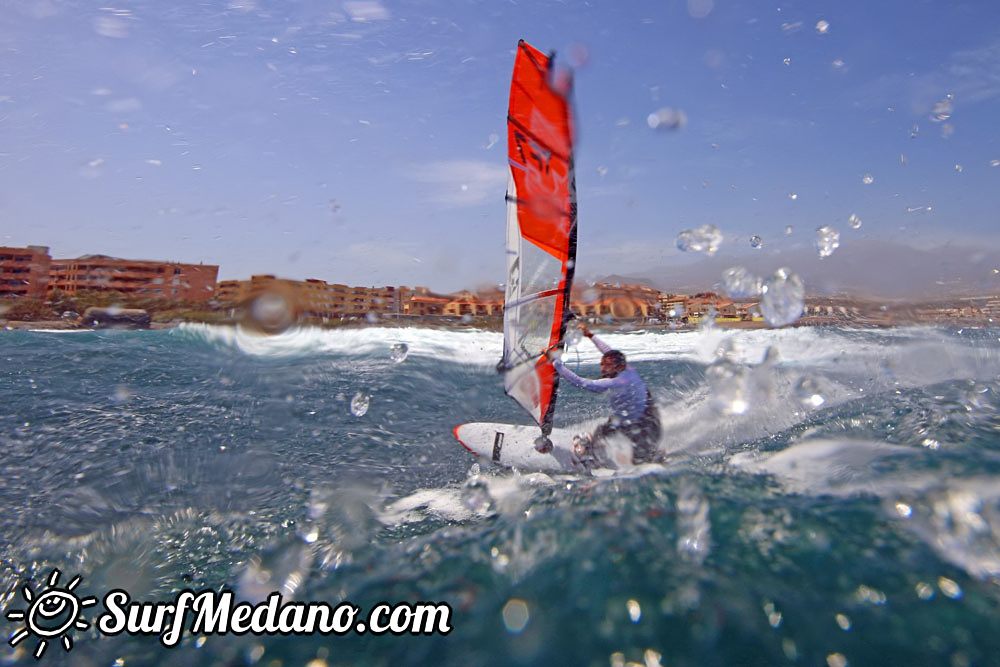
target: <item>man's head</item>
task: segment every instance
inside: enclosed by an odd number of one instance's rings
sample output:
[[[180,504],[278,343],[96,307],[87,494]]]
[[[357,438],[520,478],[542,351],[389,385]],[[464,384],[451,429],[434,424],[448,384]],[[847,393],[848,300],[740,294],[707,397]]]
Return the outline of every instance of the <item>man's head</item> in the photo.
[[[603,354],[601,361],[601,378],[614,378],[626,368],[626,358],[624,354],[617,350],[611,350]]]

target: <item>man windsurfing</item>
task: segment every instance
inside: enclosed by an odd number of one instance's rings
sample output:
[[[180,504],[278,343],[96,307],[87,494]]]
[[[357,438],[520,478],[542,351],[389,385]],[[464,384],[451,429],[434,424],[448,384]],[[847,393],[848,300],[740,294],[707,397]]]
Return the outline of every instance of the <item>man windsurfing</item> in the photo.
[[[577,457],[583,462],[594,461],[605,445],[608,436],[619,433],[627,437],[633,444],[632,458],[634,464],[662,461],[658,445],[661,433],[661,427],[655,404],[649,391],[639,374],[627,364],[625,355],[598,338],[584,325],[580,325],[581,332],[590,339],[603,354],[601,361],[601,379],[596,380],[583,378],[566,368],[553,349],[546,353],[560,377],[576,387],[596,393],[607,393],[613,413],[609,419],[598,427],[591,436],[576,441],[574,447]]]

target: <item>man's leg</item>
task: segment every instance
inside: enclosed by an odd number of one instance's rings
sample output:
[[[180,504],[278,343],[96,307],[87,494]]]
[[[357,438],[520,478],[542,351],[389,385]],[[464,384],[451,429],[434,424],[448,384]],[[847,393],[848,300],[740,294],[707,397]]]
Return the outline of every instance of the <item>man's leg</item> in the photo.
[[[650,399],[647,403],[645,412],[639,423],[629,430],[628,435],[634,444],[633,451],[633,463],[639,463],[660,462],[663,458],[659,446],[661,434],[661,427],[658,414],[654,403]]]

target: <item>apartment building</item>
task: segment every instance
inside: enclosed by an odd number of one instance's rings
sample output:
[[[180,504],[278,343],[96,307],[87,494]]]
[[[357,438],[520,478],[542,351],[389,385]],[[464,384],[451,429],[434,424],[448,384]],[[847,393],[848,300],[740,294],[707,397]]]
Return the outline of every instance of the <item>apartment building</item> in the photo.
[[[24,297],[40,299],[44,298],[48,288],[51,259],[46,246],[29,246],[25,248],[0,247],[0,298],[15,298]]]
[[[70,295],[89,290],[102,291],[114,291],[131,296],[159,298],[197,302],[206,302],[212,297],[216,289],[218,266],[211,265],[139,260],[129,260],[96,254],[72,259],[52,259],[50,267],[49,291],[57,290]]]
[[[571,295],[571,307],[578,315],[587,316],[626,318],[648,317],[660,311],[660,291],[641,285],[597,283],[593,285],[574,288]]]
[[[426,288],[349,286],[342,284],[330,284],[318,279],[309,279],[302,281],[278,278],[270,274],[253,275],[249,280],[232,280],[220,282],[214,298],[218,301],[233,304],[243,303],[265,292],[279,292],[293,304],[298,316],[302,319],[320,321],[326,319],[377,316],[394,316],[409,313],[408,303],[413,296],[430,293]]]

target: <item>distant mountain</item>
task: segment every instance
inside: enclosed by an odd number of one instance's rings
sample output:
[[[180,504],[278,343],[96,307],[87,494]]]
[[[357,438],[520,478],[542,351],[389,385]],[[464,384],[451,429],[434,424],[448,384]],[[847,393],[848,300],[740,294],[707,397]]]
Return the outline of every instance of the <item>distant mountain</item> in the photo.
[[[630,275],[613,275],[601,278],[601,282],[642,283],[666,292],[690,293],[709,290],[720,291],[723,271],[731,267],[740,266],[765,279],[781,267],[787,267],[803,281],[810,295],[846,294],[887,299],[903,299],[1000,294],[1000,250],[993,248],[973,248],[949,245],[931,250],[923,250],[896,243],[872,240],[858,240],[845,244],[828,257],[820,259],[813,249],[802,248],[779,253],[762,251],[737,257],[730,255],[695,258],[685,255],[675,262],[645,269]]]

